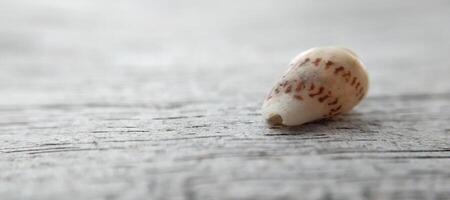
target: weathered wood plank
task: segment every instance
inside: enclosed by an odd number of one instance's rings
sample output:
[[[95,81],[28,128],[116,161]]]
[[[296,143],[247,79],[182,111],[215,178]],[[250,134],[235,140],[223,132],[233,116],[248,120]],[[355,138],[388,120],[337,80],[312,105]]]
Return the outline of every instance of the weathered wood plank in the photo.
[[[0,199],[292,199],[450,199],[450,71],[449,64],[450,4],[446,1],[415,1],[410,3],[386,1],[361,2],[353,0],[335,2],[277,1],[242,2],[178,1],[75,1],[42,1],[18,0],[0,2]],[[270,130],[261,120],[259,110],[262,99],[278,75],[283,72],[287,62],[297,53],[313,45],[343,44],[357,51],[366,63],[371,76],[370,96],[352,113],[295,128]]]

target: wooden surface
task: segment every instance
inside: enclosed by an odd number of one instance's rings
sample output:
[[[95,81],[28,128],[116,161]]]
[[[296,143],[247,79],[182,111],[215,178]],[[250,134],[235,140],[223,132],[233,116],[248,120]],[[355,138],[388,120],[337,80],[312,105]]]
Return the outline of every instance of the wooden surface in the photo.
[[[206,0],[176,1],[42,0],[2,0],[0,8],[0,199],[250,199],[394,199],[450,199],[450,1],[363,1],[210,1]],[[311,46],[340,45],[351,48],[361,56],[370,72],[371,84],[368,98],[350,114],[290,129],[269,129],[262,120],[259,111],[262,100],[277,78],[286,70],[288,62],[298,53]]]

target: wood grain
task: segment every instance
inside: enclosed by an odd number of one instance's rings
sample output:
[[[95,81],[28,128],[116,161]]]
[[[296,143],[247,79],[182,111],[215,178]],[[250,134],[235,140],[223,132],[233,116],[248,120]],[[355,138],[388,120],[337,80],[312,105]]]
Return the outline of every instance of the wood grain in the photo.
[[[450,50],[450,5],[448,1],[355,1],[244,1],[138,1],[46,1],[16,0],[0,2],[0,199],[313,199],[450,199],[450,61],[448,57]],[[341,45],[351,48],[361,56],[367,66],[371,80],[368,97],[352,113],[294,128],[270,129],[264,124],[259,113],[261,104],[275,80],[288,68],[288,61],[298,53],[310,47],[323,45]]]

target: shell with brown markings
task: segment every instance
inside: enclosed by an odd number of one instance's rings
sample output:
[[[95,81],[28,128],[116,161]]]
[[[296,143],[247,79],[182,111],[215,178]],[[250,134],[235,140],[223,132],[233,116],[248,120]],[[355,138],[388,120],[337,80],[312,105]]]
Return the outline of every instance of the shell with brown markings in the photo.
[[[358,104],[367,94],[369,81],[367,73],[362,63],[355,53],[346,48],[336,47],[316,47],[308,50],[296,56],[290,64],[290,68],[286,73],[275,85],[265,100],[262,107],[262,112],[263,116],[270,125],[277,125],[294,126],[324,118],[329,118],[339,114],[348,112]]]

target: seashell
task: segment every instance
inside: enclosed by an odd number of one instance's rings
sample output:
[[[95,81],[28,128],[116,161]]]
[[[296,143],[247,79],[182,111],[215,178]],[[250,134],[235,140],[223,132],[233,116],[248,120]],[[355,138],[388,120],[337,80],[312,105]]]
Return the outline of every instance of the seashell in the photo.
[[[277,83],[270,92],[264,102],[262,108],[262,115],[270,125],[274,125],[295,126],[320,119],[332,117],[336,115],[348,112],[353,108],[367,95],[368,87],[368,75],[362,63],[355,53],[346,48],[336,47],[316,47],[303,52],[294,58],[290,64],[290,68]]]

